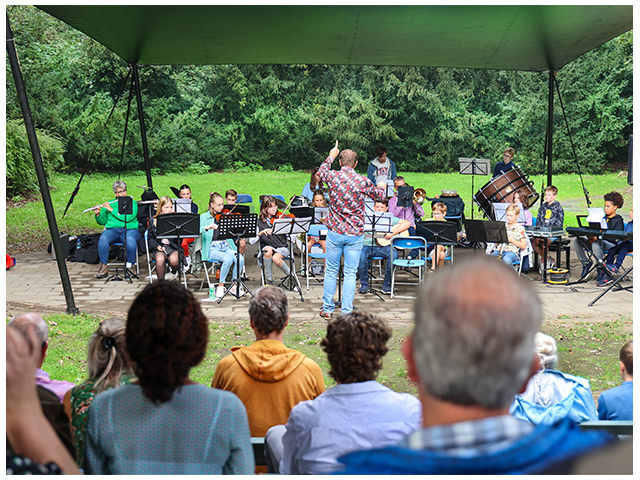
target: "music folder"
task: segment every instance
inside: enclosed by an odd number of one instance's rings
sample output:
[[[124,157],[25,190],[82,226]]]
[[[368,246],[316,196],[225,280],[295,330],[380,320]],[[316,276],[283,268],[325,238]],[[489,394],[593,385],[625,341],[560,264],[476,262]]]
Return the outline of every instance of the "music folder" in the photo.
[[[586,221],[590,228],[598,229],[602,230],[608,228],[608,225],[606,221],[606,216],[603,207],[587,207],[588,215]]]

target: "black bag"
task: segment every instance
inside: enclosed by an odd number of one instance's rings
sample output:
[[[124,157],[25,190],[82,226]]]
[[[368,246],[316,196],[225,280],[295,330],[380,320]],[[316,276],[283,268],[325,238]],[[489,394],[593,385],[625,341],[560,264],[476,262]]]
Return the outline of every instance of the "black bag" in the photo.
[[[97,233],[93,234],[82,235],[78,237],[78,248],[76,248],[73,258],[75,262],[84,262],[90,264],[95,264],[99,262],[98,245],[101,233]]]

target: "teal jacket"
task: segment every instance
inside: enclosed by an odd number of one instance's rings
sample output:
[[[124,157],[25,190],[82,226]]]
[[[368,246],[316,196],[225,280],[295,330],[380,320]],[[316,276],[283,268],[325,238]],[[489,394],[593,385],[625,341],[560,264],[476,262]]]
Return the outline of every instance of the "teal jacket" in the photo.
[[[212,241],[213,241],[214,229],[205,230],[205,227],[217,222],[215,220],[215,219],[208,210],[206,212],[200,215],[200,233],[202,242],[202,246],[201,253],[203,261],[208,261],[209,257],[208,256],[209,251]],[[235,251],[235,245],[232,240],[227,240],[227,242],[231,248]]]
[[[133,202],[133,210],[132,214],[126,216],[126,225],[125,222],[125,216],[117,213],[117,201],[111,204],[114,209],[111,213],[105,207],[101,208],[100,213],[94,218],[99,225],[103,225],[107,228],[125,228],[125,224],[128,229],[138,229],[138,221],[137,217],[138,211],[138,206],[135,200]]]

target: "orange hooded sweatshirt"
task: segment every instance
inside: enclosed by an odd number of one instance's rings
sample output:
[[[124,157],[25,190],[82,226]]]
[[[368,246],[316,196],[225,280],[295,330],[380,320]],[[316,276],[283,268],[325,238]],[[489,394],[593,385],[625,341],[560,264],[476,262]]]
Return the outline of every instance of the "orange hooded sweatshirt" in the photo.
[[[222,359],[217,366],[212,383],[212,387],[234,392],[246,407],[252,437],[264,437],[268,429],[275,425],[286,424],[291,410],[296,404],[302,401],[313,399],[325,391],[324,380],[320,367],[312,360],[307,358],[303,353],[288,348],[278,340],[267,339],[258,341],[247,347],[234,347],[231,354]]]

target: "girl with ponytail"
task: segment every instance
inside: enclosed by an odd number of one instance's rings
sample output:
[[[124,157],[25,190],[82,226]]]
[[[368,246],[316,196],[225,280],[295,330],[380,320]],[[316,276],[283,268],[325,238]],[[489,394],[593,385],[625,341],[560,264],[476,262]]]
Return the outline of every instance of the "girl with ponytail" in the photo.
[[[72,436],[74,441],[76,456],[79,468],[84,469],[85,451],[85,436],[88,411],[96,395],[108,389],[133,382],[135,378],[132,371],[131,361],[126,348],[125,339],[126,324],[124,319],[115,317],[107,319],[100,323],[98,328],[89,339],[87,364],[89,372],[89,379],[68,391],[63,400],[66,412],[70,419]]]

